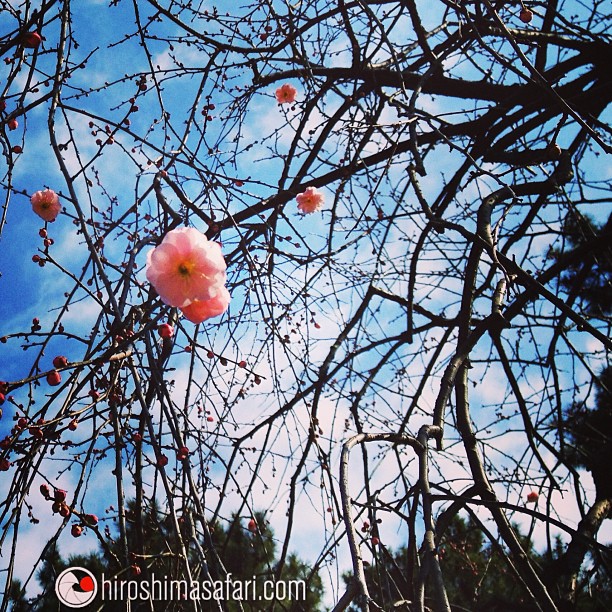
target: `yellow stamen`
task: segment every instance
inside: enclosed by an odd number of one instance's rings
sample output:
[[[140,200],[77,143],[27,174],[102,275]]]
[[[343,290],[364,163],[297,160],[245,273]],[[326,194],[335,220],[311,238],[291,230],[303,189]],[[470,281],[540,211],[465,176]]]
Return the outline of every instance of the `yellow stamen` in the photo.
[[[190,276],[195,266],[193,262],[189,260],[186,260],[181,262],[178,266],[178,271],[181,276],[185,277]]]

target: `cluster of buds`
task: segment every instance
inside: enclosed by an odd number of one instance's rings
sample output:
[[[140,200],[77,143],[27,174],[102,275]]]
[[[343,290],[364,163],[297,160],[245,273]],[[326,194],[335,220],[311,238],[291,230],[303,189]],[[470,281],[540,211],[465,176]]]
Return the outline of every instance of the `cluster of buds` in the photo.
[[[361,528],[362,533],[366,533],[370,532],[371,528],[371,527],[370,523],[366,520],[363,524]],[[380,542],[380,538],[376,535],[372,535],[371,540],[372,547],[373,546],[377,546]]]
[[[31,436],[37,440],[41,440],[46,436],[43,427],[46,423],[43,418],[39,418],[36,422],[31,422],[24,416],[18,418],[16,423],[12,430],[13,435],[18,435],[22,431],[26,429]]]
[[[65,518],[73,514],[78,514],[73,512],[66,502],[68,492],[62,489],[54,488],[52,492],[48,484],[44,483],[40,485],[40,491],[45,499],[52,502],[52,511]],[[78,516],[80,522],[72,524],[71,533],[73,537],[80,537],[86,527],[95,527],[98,523],[98,517],[94,514],[82,514]]]
[[[80,523],[76,523],[72,525],[71,530],[71,535],[74,537],[80,537],[86,527],[93,527],[97,526],[98,522],[98,517],[94,514],[84,514],[80,516]]]
[[[45,483],[40,485],[40,491],[44,498],[49,501],[52,501],[52,509],[53,513],[56,513],[65,518],[71,515],[71,510],[66,502],[67,494],[66,490],[54,488],[53,495],[49,486]]]

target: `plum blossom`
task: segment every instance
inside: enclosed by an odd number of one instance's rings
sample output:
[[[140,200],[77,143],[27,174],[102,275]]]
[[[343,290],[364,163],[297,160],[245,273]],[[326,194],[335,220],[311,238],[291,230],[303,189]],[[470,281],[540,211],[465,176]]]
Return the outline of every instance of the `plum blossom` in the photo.
[[[206,300],[195,300],[187,306],[181,308],[183,315],[190,321],[196,324],[200,323],[210,318],[218,316],[224,313],[227,309],[231,299],[228,291],[223,285],[216,297]]]
[[[297,89],[289,83],[285,83],[275,91],[276,100],[280,104],[288,103],[290,104],[296,101]]]
[[[58,195],[51,189],[46,189],[43,191],[36,191],[31,197],[32,210],[40,217],[47,222],[51,222],[55,220],[61,209],[61,206]]]
[[[170,306],[183,308],[198,300],[211,300],[225,295],[226,265],[219,244],[208,240],[206,236],[195,228],[184,227],[169,231],[164,237],[160,245],[150,251],[147,255],[146,277],[156,290],[163,302]]]
[[[297,195],[296,199],[298,203],[298,210],[304,214],[309,214],[315,212],[321,208],[324,200],[324,195],[313,186],[307,188],[304,192]]]

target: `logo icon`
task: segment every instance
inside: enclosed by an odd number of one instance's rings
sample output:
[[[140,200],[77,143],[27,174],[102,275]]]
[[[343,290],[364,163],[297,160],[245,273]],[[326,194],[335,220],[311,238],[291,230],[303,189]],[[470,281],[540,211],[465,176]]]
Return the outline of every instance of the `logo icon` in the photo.
[[[64,570],[58,577],[55,584],[55,588],[56,594],[60,602],[71,608],[80,608],[85,606],[92,602],[96,596],[98,587],[96,580],[92,573],[87,569],[79,567],[72,567]]]

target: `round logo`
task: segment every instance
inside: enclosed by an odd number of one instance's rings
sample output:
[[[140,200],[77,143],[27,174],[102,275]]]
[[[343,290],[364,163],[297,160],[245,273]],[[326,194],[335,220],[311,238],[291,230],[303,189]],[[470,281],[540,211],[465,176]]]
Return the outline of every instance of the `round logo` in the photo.
[[[60,602],[71,608],[80,608],[85,606],[92,602],[96,596],[98,586],[95,578],[89,570],[79,567],[72,567],[64,570],[58,577],[55,584],[55,588],[56,594]]]

